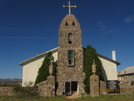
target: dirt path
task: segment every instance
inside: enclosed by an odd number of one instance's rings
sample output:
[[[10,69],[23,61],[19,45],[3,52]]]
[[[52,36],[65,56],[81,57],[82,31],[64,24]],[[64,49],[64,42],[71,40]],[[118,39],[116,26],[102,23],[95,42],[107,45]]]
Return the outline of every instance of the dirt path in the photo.
[[[66,98],[71,99],[80,98],[82,96],[66,96]]]

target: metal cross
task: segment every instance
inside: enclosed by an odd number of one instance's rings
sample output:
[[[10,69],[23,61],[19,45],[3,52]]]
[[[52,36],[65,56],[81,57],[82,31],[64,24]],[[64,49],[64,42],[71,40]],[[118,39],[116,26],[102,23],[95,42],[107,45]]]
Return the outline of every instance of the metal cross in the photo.
[[[75,6],[70,5],[70,1],[68,1],[68,5],[63,5],[63,7],[68,7],[69,9],[69,16],[71,13],[71,7],[77,8],[76,7],[78,6],[74,5]]]

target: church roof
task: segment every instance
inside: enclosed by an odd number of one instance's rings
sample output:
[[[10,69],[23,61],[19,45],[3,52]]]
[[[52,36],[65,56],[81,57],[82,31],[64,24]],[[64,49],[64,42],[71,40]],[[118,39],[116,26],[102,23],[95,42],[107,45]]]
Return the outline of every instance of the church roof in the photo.
[[[114,63],[118,65],[122,64],[116,61],[114,61],[114,60],[102,55],[97,53],[98,56],[104,59]]]
[[[130,66],[132,67],[128,67],[118,73],[118,75],[129,75],[134,74],[134,66]]]
[[[45,52],[41,54],[39,54],[31,58],[24,61],[20,63],[19,64],[19,65],[24,66],[24,65],[29,63],[40,58],[44,57],[47,53],[52,52],[52,53],[58,51],[58,47],[56,48],[55,48],[51,50]]]
[[[56,52],[57,52],[59,47],[55,48],[51,50],[45,52],[41,54],[35,56],[20,63],[18,64],[22,66],[23,66],[33,61],[45,56],[48,52],[53,52],[51,53]],[[120,65],[120,63],[109,58],[97,53],[98,56],[104,59],[116,64],[116,65]]]

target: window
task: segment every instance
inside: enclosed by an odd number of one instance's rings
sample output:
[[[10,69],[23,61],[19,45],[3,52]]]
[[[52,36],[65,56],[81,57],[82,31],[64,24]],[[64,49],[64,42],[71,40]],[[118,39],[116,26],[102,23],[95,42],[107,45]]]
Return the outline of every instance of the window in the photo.
[[[72,33],[69,33],[68,36],[68,43],[71,44],[72,44]]]
[[[65,26],[68,26],[68,23],[66,21]]]
[[[74,66],[74,50],[68,50],[68,66]]]
[[[72,26],[75,26],[75,24],[76,23],[72,22]]]

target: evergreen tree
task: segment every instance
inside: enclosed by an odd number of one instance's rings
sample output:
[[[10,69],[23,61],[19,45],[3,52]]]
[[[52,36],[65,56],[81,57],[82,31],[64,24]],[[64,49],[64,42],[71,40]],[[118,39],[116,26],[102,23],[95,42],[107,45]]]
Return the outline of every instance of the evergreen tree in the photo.
[[[57,75],[57,62],[54,62],[52,63],[53,67],[53,73],[52,74],[55,78],[55,93],[56,95],[56,91],[58,87],[57,77],[56,73]]]
[[[57,62],[54,62],[52,63],[53,67],[53,71],[52,75],[56,78],[57,70]]]
[[[39,69],[38,74],[36,79],[35,84],[42,82],[42,81],[47,80],[47,78],[49,75],[49,67],[51,63],[51,61],[55,60],[54,59],[54,57],[53,57],[51,52],[49,52],[44,59],[42,64],[40,68]],[[52,67],[56,69],[56,63],[52,62],[54,63],[51,64],[54,64],[54,67]],[[53,74],[54,74],[54,73],[53,72]]]
[[[100,80],[104,80],[103,67],[101,62],[97,55],[95,48],[92,48],[89,44],[86,48],[86,50],[84,52],[84,67],[85,77],[84,81],[85,87],[84,88],[86,93],[90,93],[90,76],[93,75],[92,70],[93,59],[94,61],[95,59],[96,69],[96,73],[94,74],[98,75]]]

